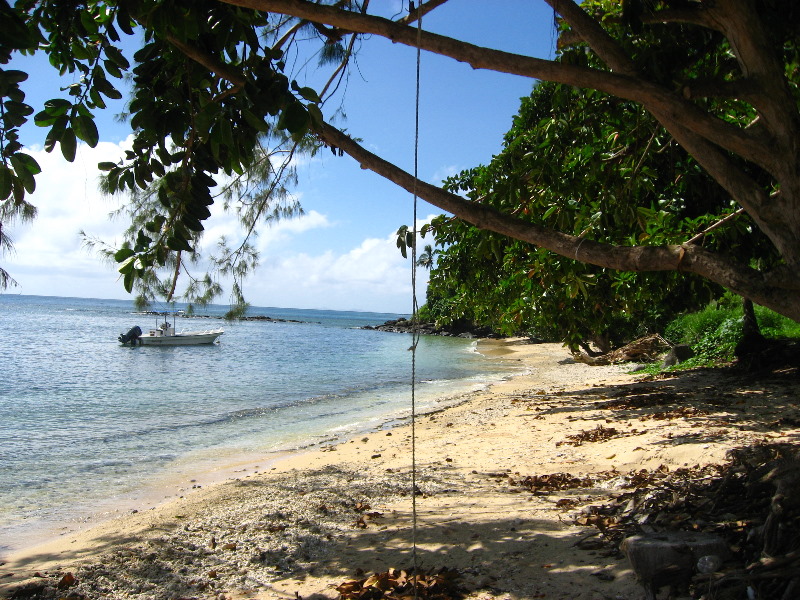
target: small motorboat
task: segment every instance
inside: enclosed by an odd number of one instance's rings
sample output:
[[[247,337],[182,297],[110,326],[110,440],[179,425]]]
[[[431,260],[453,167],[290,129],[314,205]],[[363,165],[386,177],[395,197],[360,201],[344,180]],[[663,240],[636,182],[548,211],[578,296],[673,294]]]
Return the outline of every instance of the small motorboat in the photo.
[[[212,344],[225,332],[222,328],[199,331],[176,332],[174,324],[165,321],[154,329],[150,329],[148,333],[144,334],[139,326],[135,326],[126,333],[120,334],[118,339],[121,344],[131,346],[167,346]]]

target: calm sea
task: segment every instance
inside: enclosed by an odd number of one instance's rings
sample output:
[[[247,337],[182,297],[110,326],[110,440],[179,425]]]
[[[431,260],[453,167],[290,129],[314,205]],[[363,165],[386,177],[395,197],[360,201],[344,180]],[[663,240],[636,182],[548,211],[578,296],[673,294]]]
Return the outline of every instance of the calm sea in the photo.
[[[227,322],[220,319],[227,307],[215,306],[200,310],[212,318],[177,318],[177,331],[225,327],[219,345],[186,347],[122,347],[116,337],[136,324],[146,330],[156,325],[156,317],[135,313],[129,301],[7,295],[0,295],[0,551],[27,546],[35,535],[140,502],[145,490],[174,481],[184,482],[236,464],[263,465],[278,454],[390,424],[409,414],[411,370],[410,335],[359,329],[398,316],[386,314],[253,307],[249,314],[303,322]],[[473,340],[427,336],[421,340],[417,355],[417,408],[422,412],[456,401],[456,395],[510,375],[514,365],[480,355]]]

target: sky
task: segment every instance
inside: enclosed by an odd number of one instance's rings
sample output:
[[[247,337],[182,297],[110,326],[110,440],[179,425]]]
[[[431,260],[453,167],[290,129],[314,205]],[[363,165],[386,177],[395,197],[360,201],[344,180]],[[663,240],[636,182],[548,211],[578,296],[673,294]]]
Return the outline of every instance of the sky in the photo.
[[[413,197],[350,159],[322,152],[298,163],[299,183],[293,190],[306,215],[259,229],[260,266],[244,283],[244,295],[252,306],[411,313],[411,261],[403,258],[395,244],[395,230],[413,222]],[[96,149],[81,145],[75,163],[65,163],[58,148],[51,154],[41,149],[47,129],[26,125],[20,138],[43,169],[30,200],[39,210],[37,219],[29,224],[15,223],[8,232],[14,243],[14,253],[0,257],[0,263],[19,284],[5,293],[120,299],[129,298],[115,269],[84,246],[79,231],[113,244],[121,242],[125,221],[108,219],[121,200],[102,196],[97,189],[97,162],[117,160],[130,140],[130,129],[113,118],[120,105],[98,118],[101,140]],[[474,69],[448,58],[424,52],[421,57],[419,178],[438,185],[445,177],[490,161],[501,148],[503,134],[509,129],[521,97],[530,94],[534,80]],[[334,123],[361,140],[365,148],[413,173],[414,147],[416,50],[371,35],[362,42],[355,65],[336,99],[323,107],[326,118],[342,107],[347,119]],[[424,17],[423,29],[479,45],[546,59],[554,55],[553,11],[544,3],[527,0],[452,0]],[[45,100],[63,95],[60,81],[45,59],[29,59],[3,68],[22,68],[32,75],[25,86],[26,100],[38,112]],[[234,221],[216,208],[206,223],[205,245],[213,245],[221,233],[235,240],[242,237]],[[314,85],[321,74],[308,69],[304,72],[288,61],[301,85]],[[400,0],[381,0],[371,3],[390,17],[403,9]],[[442,211],[421,201],[417,209],[418,221],[425,221]],[[417,274],[417,297],[424,303],[427,276],[423,269]],[[222,281],[227,291],[216,301],[223,305],[229,301],[228,282]]]

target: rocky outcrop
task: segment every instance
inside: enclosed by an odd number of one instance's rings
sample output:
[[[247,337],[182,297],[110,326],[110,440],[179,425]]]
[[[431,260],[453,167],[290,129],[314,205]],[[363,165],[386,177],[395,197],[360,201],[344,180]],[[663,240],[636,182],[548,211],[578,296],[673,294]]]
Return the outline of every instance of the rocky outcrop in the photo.
[[[445,327],[439,327],[434,323],[419,323],[416,329],[420,334],[427,335],[435,335],[468,338],[499,338],[506,337],[498,334],[488,327],[471,325],[460,323]],[[400,318],[395,320],[390,320],[380,325],[374,326],[364,326],[363,329],[401,333],[413,333],[415,329],[412,321],[404,318]]]

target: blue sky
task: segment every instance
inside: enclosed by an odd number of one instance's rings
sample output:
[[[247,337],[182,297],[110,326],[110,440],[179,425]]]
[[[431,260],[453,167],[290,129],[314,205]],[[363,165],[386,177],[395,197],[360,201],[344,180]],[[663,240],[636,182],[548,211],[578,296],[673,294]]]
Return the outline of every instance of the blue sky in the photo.
[[[400,225],[412,223],[412,198],[404,191],[361,167],[351,159],[324,153],[299,165],[300,182],[294,190],[307,215],[259,231],[260,268],[244,283],[245,296],[253,305],[405,313],[411,310],[411,265],[395,248],[394,233]],[[49,155],[41,149],[46,130],[30,125],[23,133],[23,141],[44,169],[31,200],[39,208],[39,217],[29,225],[16,224],[10,232],[17,251],[1,261],[19,284],[11,293],[110,298],[128,298],[114,270],[80,245],[79,229],[110,242],[120,239],[125,223],[107,220],[107,214],[119,205],[116,199],[103,198],[97,191],[97,161],[115,160],[130,131],[112,118],[117,111],[108,110],[99,122],[102,142],[96,149],[82,148],[75,163],[65,163],[58,150]],[[419,168],[421,179],[437,184],[448,175],[489,161],[498,151],[522,96],[529,95],[533,80],[477,70],[448,58],[422,53]],[[336,122],[373,152],[412,172],[413,168],[416,50],[373,36],[365,40],[339,101],[346,111],[347,120]],[[452,0],[426,17],[422,28],[480,45],[544,58],[552,56],[554,46],[553,13],[544,3],[527,0]],[[43,59],[11,66],[30,70],[26,101],[38,112],[44,100],[61,95],[56,74]],[[218,234],[238,235],[230,219],[221,216],[207,223],[206,243],[213,244]],[[390,16],[401,9],[399,0],[373,2]],[[417,209],[420,220],[442,212],[422,201]],[[316,73],[297,74],[299,82],[314,85]],[[425,272],[418,273],[420,302],[424,302]],[[326,118],[339,105],[333,101],[325,106]]]

